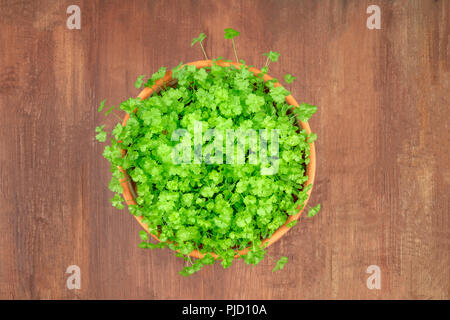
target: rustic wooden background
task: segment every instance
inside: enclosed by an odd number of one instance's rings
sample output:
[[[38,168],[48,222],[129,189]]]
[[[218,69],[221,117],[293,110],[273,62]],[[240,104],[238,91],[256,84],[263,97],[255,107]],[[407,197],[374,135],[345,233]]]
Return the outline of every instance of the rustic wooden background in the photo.
[[[371,1],[289,1],[285,0],[261,1],[91,1],[44,1],[0,0],[0,298],[9,299],[322,299],[448,299],[450,287],[449,152],[449,35],[450,1]],[[202,31],[209,35],[205,43],[208,55],[232,57],[231,44],[222,38],[225,27],[233,27],[242,32],[236,43],[240,58],[258,66],[264,64],[262,53],[271,49],[282,53],[279,62],[271,65],[271,74],[280,78],[288,71],[298,78],[289,88],[297,100],[319,105],[319,111],[309,123],[319,137],[317,144],[317,181],[310,204],[322,203],[323,210],[313,219],[301,218],[300,223],[269,250],[273,256],[287,255],[290,261],[283,272],[271,274],[273,263],[268,259],[253,268],[239,261],[225,271],[217,264],[189,278],[178,276],[183,262],[167,250],[147,251],[138,248],[140,226],[126,210],[118,211],[110,206],[107,185],[110,175],[107,163],[101,156],[103,145],[94,141],[94,127],[105,121],[96,111],[98,103],[106,97],[112,105],[138,93],[133,84],[139,74],[151,74],[160,66],[173,66],[202,58],[200,48],[190,48],[190,40]],[[381,291],[366,288],[366,267],[377,264],[382,271]],[[81,267],[81,290],[67,290],[65,270],[70,264]],[[382,30],[368,30],[366,9],[372,3],[381,7]],[[75,3],[81,7],[81,30],[68,30],[66,7]]]

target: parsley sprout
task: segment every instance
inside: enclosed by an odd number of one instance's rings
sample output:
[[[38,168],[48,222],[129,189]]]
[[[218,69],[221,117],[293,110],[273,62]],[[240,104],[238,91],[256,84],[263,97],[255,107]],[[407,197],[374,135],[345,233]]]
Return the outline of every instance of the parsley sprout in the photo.
[[[313,114],[317,111],[317,107],[313,105],[310,105],[306,103],[301,103],[299,107],[295,108],[294,111],[297,116],[299,119],[300,120],[304,122],[307,122]]]
[[[97,126],[95,129],[95,130],[98,134],[96,135],[96,139],[101,142],[105,142],[106,141],[107,133],[102,129],[106,126],[104,125],[100,126]]]
[[[312,217],[316,215],[320,210],[321,209],[321,205],[319,203],[318,205],[310,209],[308,213],[308,217]]]
[[[147,81],[144,85],[146,87],[151,87],[155,84],[157,80],[161,79],[165,76],[167,68],[165,67],[160,67],[158,71],[153,74]]]
[[[140,75],[137,79],[134,85],[136,89],[138,89],[142,87],[143,83],[143,77],[144,79],[145,75]]]
[[[274,272],[278,270],[282,270],[288,261],[288,258],[284,256],[282,257],[277,261],[276,265],[273,269],[272,272]]]
[[[226,28],[225,30],[224,28],[225,35],[224,33],[224,38],[227,39],[231,39],[232,41],[233,49],[235,54],[236,60],[236,62],[240,62],[239,61],[237,54],[236,48],[234,40],[235,37],[240,35],[241,34],[237,31],[231,28]]]
[[[286,83],[290,84],[297,78],[289,74],[286,74],[284,78]]]

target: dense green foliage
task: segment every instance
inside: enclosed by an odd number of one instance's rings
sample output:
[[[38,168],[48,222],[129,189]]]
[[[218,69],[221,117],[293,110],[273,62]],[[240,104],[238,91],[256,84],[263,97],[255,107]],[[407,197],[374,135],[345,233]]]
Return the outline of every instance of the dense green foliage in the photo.
[[[160,92],[147,99],[131,98],[121,103],[119,108],[131,116],[124,127],[118,122],[110,134],[110,144],[105,147],[103,155],[111,164],[112,177],[109,187],[116,194],[110,202],[118,209],[124,208],[119,179],[125,178],[117,166],[124,168],[137,187],[137,205],[128,205],[131,214],[141,217],[151,233],[158,236],[161,241],[155,245],[145,231],[141,231],[141,248],[169,248],[177,251],[177,256],[183,257],[189,264],[179,274],[189,275],[216,261],[208,252],[216,252],[224,269],[231,265],[237,250],[251,247],[249,253],[241,257],[247,264],[258,264],[267,252],[261,242],[284,224],[290,215],[296,214],[307,198],[308,189],[303,186],[307,180],[306,167],[309,162],[310,143],[317,139],[314,134],[309,135],[296,125],[296,117],[306,122],[315,110],[314,106],[303,104],[293,112],[286,113],[291,108],[284,99],[289,93],[283,86],[275,86],[276,80],[264,82],[261,75],[255,75],[243,64],[240,68],[219,66],[214,59],[212,67],[200,69],[195,67],[181,64],[172,70],[174,78],[179,79],[176,87],[162,87]],[[211,127],[224,133],[228,129],[279,129],[279,169],[275,175],[260,175],[261,164],[246,163],[241,165],[217,164],[175,164],[172,160],[172,149],[180,142],[170,139],[176,129],[185,129],[193,136],[194,121],[202,121],[204,134]],[[164,76],[167,68],[160,68],[144,85],[151,86]],[[195,249],[206,254],[204,258],[192,261],[189,255]],[[98,140],[105,141],[108,135],[101,126],[96,128]],[[288,260],[283,256],[273,270],[282,269]],[[202,142],[203,150],[213,143],[213,139],[204,138]],[[279,55],[272,52],[267,55],[271,61],[276,61]],[[224,35],[231,39],[239,34],[229,30]],[[135,83],[139,88],[144,82],[142,75]],[[201,42],[206,36],[202,34],[191,43]],[[126,150],[126,155],[122,157],[121,149]],[[103,111],[105,101],[98,110]],[[296,79],[289,75],[289,80]],[[288,225],[295,225],[296,220]]]

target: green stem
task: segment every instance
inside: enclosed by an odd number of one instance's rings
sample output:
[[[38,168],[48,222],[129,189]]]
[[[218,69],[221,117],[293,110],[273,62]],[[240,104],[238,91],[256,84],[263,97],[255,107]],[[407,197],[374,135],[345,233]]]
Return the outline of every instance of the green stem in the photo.
[[[234,52],[235,54],[236,60],[239,64],[239,59],[238,58],[236,49],[234,39],[232,39],[232,43]]]
[[[265,65],[267,68],[269,64],[269,58],[267,57]]]
[[[202,42],[200,42],[200,44],[201,48],[206,60],[209,60],[206,53],[202,44]]]

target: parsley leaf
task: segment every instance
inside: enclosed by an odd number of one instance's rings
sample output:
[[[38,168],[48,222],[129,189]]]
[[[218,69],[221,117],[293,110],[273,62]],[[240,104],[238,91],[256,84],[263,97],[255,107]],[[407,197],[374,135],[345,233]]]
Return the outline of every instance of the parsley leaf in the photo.
[[[110,200],[113,206],[120,210],[124,208],[123,201],[123,199],[120,194],[116,193],[114,197]]]
[[[102,111],[105,105],[106,99],[102,100],[99,107],[97,111],[100,112]]]
[[[136,89],[138,89],[142,87],[143,83],[143,77],[144,79],[145,75],[140,75],[137,79],[134,85]]]
[[[274,272],[278,270],[282,270],[288,261],[288,258],[286,256],[282,256],[277,262],[275,266],[272,271],[273,272]]]
[[[106,141],[107,133],[102,129],[106,126],[104,125],[100,126],[97,126],[95,129],[95,130],[98,134],[96,135],[96,139],[101,142],[105,142]]]
[[[135,189],[135,205],[128,205],[129,213],[140,218],[148,227],[138,233],[141,239],[138,247],[147,249],[166,248],[177,252],[176,256],[185,260],[189,264],[179,272],[182,276],[188,276],[217,261],[225,268],[231,267],[237,250],[248,248],[248,253],[240,257],[247,264],[254,265],[261,262],[268,251],[262,241],[269,237],[305,204],[311,184],[305,187],[311,144],[318,136],[306,133],[296,122],[290,110],[297,114],[299,119],[308,120],[317,107],[305,104],[293,109],[285,100],[290,93],[275,80],[264,81],[262,75],[267,74],[269,63],[278,60],[279,54],[271,51],[265,54],[267,60],[259,75],[255,75],[237,56],[234,39],[240,33],[233,29],[225,29],[225,39],[231,39],[236,59],[241,65],[222,66],[218,61],[231,61],[221,58],[213,59],[210,67],[198,69],[195,65],[180,64],[172,69],[172,77],[178,80],[176,84],[159,84],[159,90],[146,99],[130,98],[120,103],[119,108],[130,115],[123,127],[121,116],[112,113],[121,120],[113,127],[110,138],[102,153],[111,165],[112,178],[108,186],[115,195],[110,201],[115,208],[124,209],[121,181],[125,178],[130,179]],[[236,150],[235,155],[243,154],[244,164],[229,165],[223,151],[218,147],[225,142],[226,130],[235,130]],[[260,133],[266,129],[269,134],[274,128],[279,131],[279,154],[272,154],[272,150],[261,153],[250,145],[249,129],[255,129],[258,146],[271,143],[272,137]],[[136,87],[152,86],[165,76],[167,69],[162,67],[146,80],[140,75],[135,83]],[[181,163],[175,163],[171,158],[179,145],[181,153],[187,152]],[[104,125],[96,128],[96,139],[106,141],[108,133],[104,131]],[[278,170],[269,176],[261,173],[278,159]],[[202,123],[202,135],[199,140],[194,139],[194,127],[198,121]],[[207,36],[201,33],[190,45],[199,44],[206,57],[202,43]],[[202,259],[192,259],[188,256],[194,249],[206,254]],[[282,257],[274,270],[282,269],[288,258]],[[149,241],[151,234],[158,235],[160,242],[155,244]],[[287,74],[284,79],[289,83],[296,78]],[[116,107],[107,107],[106,115],[111,113]],[[99,112],[105,108],[105,99],[100,105]],[[290,228],[296,224],[295,220],[286,225]],[[310,210],[311,215],[317,213],[317,207]],[[250,160],[256,155],[261,163]],[[200,159],[200,163],[191,163]],[[126,171],[125,175],[118,167]]]
[[[294,108],[294,111],[298,118],[303,122],[307,122],[311,117],[317,110],[317,106],[306,104],[308,103],[301,103],[299,107]]]
[[[286,227],[290,228],[296,225],[298,221],[299,220],[293,220],[295,221],[292,221],[286,225],[288,226]]]
[[[195,45],[195,44],[199,42],[201,43],[205,38],[206,40],[206,35],[204,33],[200,33],[200,35],[196,38],[193,39],[191,43],[191,47]]]
[[[151,77],[152,80],[155,81],[160,79],[164,77],[167,69],[166,67],[160,67],[157,72],[154,73]]]
[[[145,230],[140,230],[139,235],[142,241],[146,241],[148,240],[148,236],[147,232],[143,231]]]
[[[157,72],[154,73],[147,81],[144,85],[146,87],[152,87],[156,82],[156,81],[161,79],[165,76],[167,68],[165,67],[160,67]]]
[[[286,74],[284,78],[286,83],[290,84],[297,78],[289,74]]]
[[[275,62],[279,60],[278,59],[280,55],[279,53],[271,51],[270,51],[266,53],[263,53],[263,56],[266,56],[271,62]]]
[[[241,35],[240,34],[237,30],[230,28],[226,28],[225,30],[224,28],[225,35],[224,33],[224,38],[227,39],[232,39],[237,36]]]
[[[235,37],[240,35],[240,33],[236,30],[231,28],[227,28],[225,29],[224,30],[224,38],[227,39],[231,39],[233,47],[233,50],[235,54],[236,62],[239,62],[239,58],[238,58],[235,44],[234,39]]]
[[[279,87],[274,87],[270,89],[270,95],[273,99],[275,102],[280,104],[284,102],[285,101],[285,97],[289,95],[291,93],[281,86],[277,86]]]
[[[206,60],[208,60],[208,57],[202,43],[205,38],[206,40],[206,35],[204,33],[200,33],[200,35],[196,38],[193,39],[191,43],[191,47],[197,43],[199,43],[202,51],[204,55]]]
[[[112,177],[109,184],[109,189],[113,192],[119,193],[123,191],[119,179]]]

